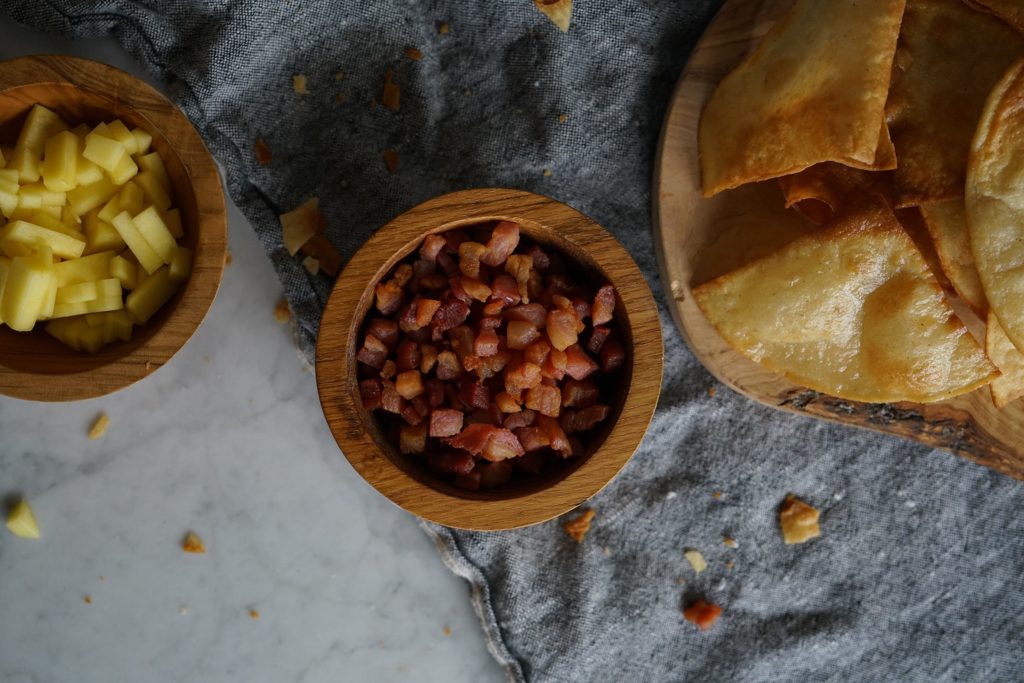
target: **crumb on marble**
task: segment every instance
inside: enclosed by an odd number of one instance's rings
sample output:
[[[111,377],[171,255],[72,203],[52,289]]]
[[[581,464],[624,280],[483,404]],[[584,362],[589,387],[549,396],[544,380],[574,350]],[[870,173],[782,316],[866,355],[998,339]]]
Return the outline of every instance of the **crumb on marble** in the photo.
[[[206,550],[205,545],[198,535],[193,532],[188,532],[182,543],[182,549],[184,552],[198,554],[205,554]]]
[[[87,604],[92,604],[92,599],[91,595],[85,595],[83,598],[84,603]]]
[[[699,550],[690,548],[684,550],[684,556],[690,564],[694,571],[698,575],[706,569],[707,565],[705,558]]]
[[[724,535],[722,540],[725,546],[733,549],[738,548],[738,542],[732,537],[728,535]]]
[[[261,138],[257,138],[254,144],[254,152],[257,163],[264,166],[269,165],[272,161],[272,154],[271,150],[265,141]]]
[[[179,614],[183,616],[187,615],[188,613],[188,608],[185,606],[180,606],[179,609]]]
[[[579,543],[582,543],[591,526],[591,523],[596,513],[595,509],[588,509],[578,516],[564,524],[565,531],[574,539]]]
[[[300,95],[304,95],[308,94],[306,75],[301,74],[293,75],[293,89],[296,94]]]
[[[797,498],[792,494],[788,493],[779,511],[779,522],[785,544],[800,544],[820,535],[820,528],[818,523],[820,512],[816,509]]]
[[[203,362],[207,364],[211,363],[212,360],[210,356],[203,356]]]
[[[450,636],[452,635],[452,631],[449,625],[445,625],[443,629],[443,632],[445,636]]]
[[[248,614],[251,619],[256,620],[260,618],[260,614],[258,610],[253,609],[249,609]]]
[[[291,312],[286,298],[282,297],[275,306],[273,312],[274,318],[278,323],[283,324],[287,323],[291,318]]]
[[[404,50],[405,56],[411,60],[418,61],[422,59],[423,55],[422,51],[412,46],[406,46]]]
[[[105,434],[110,424],[109,416],[104,412],[97,417],[91,426],[88,432],[88,438],[91,440],[96,440],[102,438]]]
[[[104,575],[100,575],[99,578],[100,581],[106,581],[106,577]]]

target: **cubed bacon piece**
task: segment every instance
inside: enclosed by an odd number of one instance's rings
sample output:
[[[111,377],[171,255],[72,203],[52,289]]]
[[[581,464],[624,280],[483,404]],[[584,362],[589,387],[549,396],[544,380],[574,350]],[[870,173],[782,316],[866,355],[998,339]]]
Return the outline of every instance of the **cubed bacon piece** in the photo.
[[[507,392],[500,392],[495,397],[495,403],[501,412],[506,413],[515,413],[519,412],[523,409],[518,402]]]
[[[429,454],[427,457],[428,466],[435,471],[446,474],[467,475],[472,471],[475,465],[475,460],[470,454],[462,452],[441,451],[441,452]]]
[[[581,380],[585,379],[599,369],[598,365],[577,343],[565,349],[566,357],[566,373],[574,379]]]
[[[356,353],[356,359],[366,365],[377,370],[382,368],[387,358],[388,353],[388,349],[383,342],[371,334],[367,334],[364,340],[364,346]]]
[[[448,277],[445,275],[438,273],[431,273],[433,274],[426,275],[419,279],[418,284],[420,289],[423,290],[435,291],[443,290],[449,286]]]
[[[486,385],[466,378],[461,384],[459,394],[459,398],[466,407],[472,409],[486,409],[490,404],[491,397],[490,392]]]
[[[402,332],[409,333],[419,330],[421,326],[417,323],[416,316],[416,309],[415,305],[410,303],[402,308],[399,314],[397,320],[399,328]]]
[[[482,457],[489,461],[494,462],[505,460],[523,455],[525,451],[521,443],[511,431],[503,428],[496,428],[494,432],[488,440],[481,453]]]
[[[601,369],[607,373],[613,372],[618,369],[624,364],[625,358],[625,352],[620,342],[613,335],[607,339],[600,352],[601,364]]]
[[[432,264],[436,263],[438,255],[444,247],[446,243],[445,237],[435,234],[426,237],[420,249],[419,253],[422,259]]]
[[[534,364],[525,362],[514,368],[506,369],[504,375],[504,383],[507,392],[513,395],[523,390],[538,386],[541,380],[541,368]]]
[[[502,274],[495,277],[491,285],[492,292],[490,297],[504,306],[511,306],[517,304],[521,299],[521,295],[516,281],[513,276],[506,274]],[[506,270],[508,267],[508,262],[506,262]],[[515,256],[509,258],[515,258]]]
[[[481,330],[498,330],[504,322],[502,318],[495,316],[485,316],[480,319],[478,325]]]
[[[410,403],[411,405],[420,417],[427,417],[431,411],[426,392],[411,399]]]
[[[452,254],[457,254],[459,250],[459,246],[470,239],[463,230],[448,230],[442,234],[446,241],[446,251]]]
[[[591,309],[592,324],[596,326],[606,324],[612,320],[616,302],[615,291],[613,285],[604,285],[598,291],[595,296],[593,305]]]
[[[545,457],[544,453],[540,451],[528,452],[513,461],[515,467],[529,474],[534,475],[540,474],[543,468]]]
[[[421,344],[419,348],[420,350],[420,359],[419,368],[422,373],[427,374],[433,369],[437,361],[438,352],[437,347],[431,344]]]
[[[511,479],[514,469],[513,461],[509,460],[500,460],[493,462],[482,462],[477,464],[473,472],[480,472],[480,483],[483,488],[494,488],[505,484]]]
[[[470,306],[472,305],[473,299],[467,291],[463,287],[464,276],[460,275],[456,275],[449,278],[449,284],[451,296],[460,301]]]
[[[543,273],[547,271],[550,265],[550,259],[546,252],[538,246],[535,245],[529,248],[526,253],[533,260],[533,268],[538,272]]]
[[[546,330],[549,341],[554,348],[560,350],[564,350],[577,343],[577,319],[574,311],[562,310],[549,311],[546,320]]]
[[[538,415],[537,421],[537,425],[545,430],[550,442],[550,447],[563,457],[572,457],[574,453],[572,446],[567,436],[562,429],[557,419],[543,415]]]
[[[519,321],[528,322],[538,329],[545,327],[547,316],[547,311],[542,304],[524,304],[503,310],[503,317],[508,321]]]
[[[571,300],[572,306],[576,313],[578,319],[582,321],[590,316],[591,310],[591,304],[584,299],[579,297],[573,297]]]
[[[474,371],[480,379],[488,379],[495,376],[502,371],[504,367],[508,364],[510,357],[510,353],[499,348],[494,355],[480,358],[480,366]]]
[[[451,437],[460,433],[463,427],[464,414],[461,410],[436,408],[430,414],[429,436],[434,437]]]
[[[441,305],[440,301],[432,299],[417,299],[415,303],[415,316],[416,322],[419,327],[424,327],[430,324],[435,314]]]
[[[467,474],[456,475],[454,479],[455,485],[463,489],[473,491],[479,490],[481,486],[481,474],[475,466],[473,470]]]
[[[411,264],[405,263],[401,263],[395,270],[392,279],[399,287],[405,287],[412,278],[414,272]]]
[[[467,241],[459,245],[458,249],[459,263],[460,271],[468,278],[478,279],[480,272],[481,259],[487,251],[486,246],[477,242]]]
[[[524,351],[524,360],[535,364],[541,366],[547,358],[551,351],[551,345],[545,340],[541,339],[527,347]]]
[[[550,440],[545,430],[539,427],[533,426],[520,427],[514,431],[523,448],[527,453],[547,448],[550,444]]]
[[[462,324],[469,315],[470,309],[466,304],[456,299],[450,299],[441,304],[434,316],[432,326],[435,331],[444,332],[452,329]]]
[[[557,418],[560,412],[561,400],[561,394],[557,387],[542,385],[538,385],[527,390],[525,397],[525,404],[527,408],[534,410],[543,415]]]
[[[426,422],[421,422],[416,425],[405,424],[400,427],[399,438],[399,442],[400,452],[407,454],[423,453],[426,449],[428,430]]]
[[[394,377],[397,373],[397,365],[393,360],[389,359],[385,361],[385,362],[379,374],[381,378],[388,379]]]
[[[491,266],[498,266],[505,262],[519,244],[520,232],[518,224],[508,221],[500,221],[493,230],[486,246],[486,252],[480,260],[485,264]]]
[[[499,336],[491,329],[483,329],[477,336],[473,344],[473,349],[476,356],[483,357],[488,357],[493,356],[498,352],[499,344]]]
[[[529,322],[514,320],[508,322],[506,330],[507,346],[512,349],[525,350],[540,339],[541,335],[540,331]]]
[[[375,303],[376,307],[382,314],[390,316],[399,310],[403,300],[403,288],[393,280],[387,282],[378,284],[375,289]]]
[[[398,346],[395,359],[398,372],[405,372],[419,368],[421,357],[419,345],[410,340],[404,339]]]
[[[480,370],[483,365],[483,359],[475,354],[471,353],[463,356],[461,360],[463,368],[468,372],[472,372]]]
[[[423,418],[415,409],[411,404],[405,404],[401,410],[401,415],[406,424],[411,425],[418,425],[423,422]]]
[[[441,251],[437,257],[437,264],[440,265],[445,274],[450,277],[457,275],[460,273],[458,265],[455,259],[447,251]]]
[[[401,414],[402,404],[402,397],[397,391],[394,383],[389,380],[381,380],[382,385],[381,402],[381,407],[386,411],[397,414]]]
[[[573,456],[582,456],[584,453],[584,447],[582,441],[578,437],[574,435],[570,435],[569,439],[571,451]]]
[[[374,318],[370,322],[367,328],[367,333],[374,336],[384,344],[389,351],[395,348],[399,340],[400,334],[398,324],[393,320],[378,318]]]
[[[566,352],[552,348],[546,359],[541,365],[542,373],[544,377],[561,381],[566,373],[567,361],[567,357]]]
[[[509,256],[505,264],[505,271],[515,280],[517,293],[524,303],[529,303],[530,298],[529,287],[529,283],[532,272],[533,264],[532,258],[526,255],[520,255],[514,254]]]
[[[443,382],[436,378],[430,378],[425,381],[427,401],[431,409],[440,407],[443,404],[445,396]]]
[[[462,372],[462,367],[456,355],[451,351],[443,351],[437,355],[437,365],[435,374],[437,379],[445,381],[457,378]]]
[[[505,304],[501,301],[493,301],[488,303],[483,307],[482,312],[485,316],[496,316],[500,314]]]
[[[419,259],[412,264],[413,272],[413,280],[412,289],[419,290],[422,286],[421,279],[436,274],[436,266],[434,262]]]
[[[608,338],[611,332],[610,327],[598,325],[594,327],[586,344],[587,350],[593,354],[599,354],[605,342]]]
[[[507,429],[514,431],[519,428],[531,426],[534,424],[537,415],[536,411],[525,409],[520,412],[510,414],[505,418],[503,426]]]
[[[396,390],[401,396],[407,400],[420,395],[424,392],[425,388],[422,380],[422,376],[418,370],[414,369],[408,371],[399,373],[396,378],[395,383]]]
[[[473,278],[463,277],[460,284],[464,292],[473,300],[481,302],[486,302],[491,295],[492,291],[490,287],[478,280]]]
[[[363,405],[367,410],[371,411],[375,410],[381,406],[381,397],[382,387],[381,380],[377,378],[373,378],[360,381],[359,385],[360,395]]]
[[[493,403],[486,408],[482,409],[478,409],[469,414],[464,423],[465,425],[474,424],[488,424],[498,427],[503,426],[502,414]]]
[[[568,411],[562,414],[560,418],[560,423],[564,431],[568,434],[578,433],[591,429],[592,427],[606,418],[610,410],[608,406],[604,405],[594,405],[577,411]]]
[[[454,448],[458,448],[466,451],[473,455],[480,455],[490,439],[499,429],[491,424],[472,424],[466,426],[455,436],[448,443]]]
[[[527,286],[528,299],[535,301],[541,300],[544,290],[543,280],[541,275],[535,271],[530,274]]]
[[[574,379],[569,379],[562,388],[562,405],[566,407],[585,408],[590,406],[598,401],[600,394],[599,388],[593,381],[587,380],[582,381]]]
[[[552,294],[551,299],[552,305],[556,308],[562,310],[575,310],[570,299],[559,294]]]

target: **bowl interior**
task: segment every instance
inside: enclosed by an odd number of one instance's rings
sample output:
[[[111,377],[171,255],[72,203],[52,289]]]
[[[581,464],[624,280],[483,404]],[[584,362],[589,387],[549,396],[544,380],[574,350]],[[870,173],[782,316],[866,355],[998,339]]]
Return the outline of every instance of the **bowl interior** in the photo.
[[[497,216],[476,216],[425,229],[419,237],[407,243],[392,256],[371,279],[359,300],[352,319],[359,323],[353,325],[348,336],[346,354],[350,383],[347,388],[353,398],[352,402],[363,424],[384,456],[396,467],[420,483],[446,495],[472,500],[505,500],[527,496],[563,480],[584,464],[601,445],[616,426],[631,384],[633,368],[633,335],[619,291],[619,284],[579,245],[564,238],[555,231],[531,219],[501,215]],[[602,399],[607,402],[611,410],[608,417],[584,436],[584,456],[561,460],[549,459],[540,474],[526,475],[518,471],[511,481],[497,488],[472,491],[461,488],[427,468],[424,458],[402,454],[397,447],[397,435],[388,425],[388,420],[365,409],[359,395],[356,353],[362,343],[366,324],[374,315],[374,289],[379,282],[389,276],[394,267],[420,247],[425,236],[459,228],[469,229],[495,220],[513,220],[519,224],[521,233],[546,250],[559,252],[571,262],[578,273],[587,278],[587,284],[609,283],[616,287],[617,302],[612,325],[627,352],[623,367],[601,380]]]
[[[13,146],[19,130],[33,104],[41,104],[61,116],[71,127],[83,122],[91,126],[120,117],[130,128],[139,127],[153,136],[152,148],[160,154],[172,185],[174,204],[181,212],[184,236],[182,244],[190,248],[198,261],[198,212],[195,192],[187,170],[180,158],[162,132],[141,114],[124,103],[96,92],[80,88],[68,83],[47,82],[9,88],[0,92],[0,145]],[[65,346],[49,335],[39,325],[30,333],[15,332],[4,326],[0,328],[0,365],[21,372],[56,375],[81,372],[112,364],[147,343],[164,322],[173,316],[190,283],[186,283],[167,304],[158,311],[145,326],[135,328],[132,340],[114,342],[95,354],[79,352]]]

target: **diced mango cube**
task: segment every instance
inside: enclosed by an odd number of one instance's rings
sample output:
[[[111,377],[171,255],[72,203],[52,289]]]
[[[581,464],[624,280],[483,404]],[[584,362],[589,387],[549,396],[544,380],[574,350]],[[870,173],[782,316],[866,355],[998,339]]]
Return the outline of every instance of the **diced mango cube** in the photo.
[[[41,173],[44,185],[47,189],[57,192],[67,192],[77,186],[77,162],[79,155],[79,140],[75,134],[70,131],[64,131],[53,136],[46,141],[41,169]]]
[[[114,338],[124,341],[130,341],[133,333],[133,323],[131,317],[125,309],[113,311],[107,313],[107,323],[111,329]]]
[[[138,282],[138,264],[133,263],[120,256],[114,256],[109,263],[109,274],[119,280],[123,289],[127,290],[131,290],[135,288]]]
[[[37,209],[24,209],[19,207],[10,217],[11,221],[21,220],[38,225],[47,229],[62,233],[80,240],[84,240],[84,235],[78,230],[74,228],[70,228],[60,219],[59,214],[56,217],[51,210],[57,207],[41,207]]]
[[[0,229],[0,247],[9,255],[24,255],[24,247],[35,248],[46,247],[51,250],[53,254],[62,258],[76,258],[82,255],[86,244],[84,240],[25,221],[19,220],[9,223]]]
[[[6,524],[9,531],[19,538],[32,539],[40,539],[40,533],[38,524],[31,508],[26,500],[22,499],[11,509],[7,517]]]
[[[39,181],[41,161],[46,140],[52,136],[68,128],[57,114],[43,106],[36,104],[29,112],[18,136],[12,157],[6,167],[18,170],[20,181],[28,183]]]
[[[113,139],[100,134],[95,131],[87,136],[83,156],[109,173],[113,172],[119,165],[127,154],[124,145]]]
[[[161,158],[158,153],[154,152],[141,156],[137,159],[139,168],[153,174],[159,182],[166,194],[171,195],[171,187],[168,174],[165,166]]]
[[[80,233],[82,231],[81,220],[73,211],[69,205],[65,204],[61,209],[61,214],[60,218],[66,227]]]
[[[138,285],[128,296],[125,304],[125,308],[135,324],[142,325],[146,323],[154,313],[174,295],[178,288],[179,283],[170,279],[168,267],[164,266],[152,274]]]
[[[124,241],[111,224],[100,220],[95,209],[84,216],[83,227],[86,237],[86,250],[82,253],[91,254],[110,250],[119,251],[125,247]]]
[[[56,304],[56,299],[57,287],[55,277],[51,277],[48,288],[47,293],[38,315],[39,320],[45,320],[51,318]]]
[[[92,282],[109,278],[114,276],[110,271],[112,261],[116,255],[114,251],[108,250],[55,264],[54,273],[58,287],[64,287],[84,282]]]
[[[180,282],[188,278],[191,270],[192,254],[191,250],[182,246],[177,246],[169,266],[169,276],[171,280]]]
[[[131,131],[136,140],[136,150],[135,154],[143,155],[149,151],[152,141],[152,136],[144,130],[140,128],[135,128]]]
[[[176,241],[164,223],[160,215],[154,207],[150,206],[132,219],[134,225],[142,236],[159,256],[165,264],[170,264],[177,247]],[[145,264],[140,257],[140,263]]]
[[[136,179],[126,183],[122,188],[118,196],[118,205],[119,211],[126,211],[132,216],[139,214],[143,210],[145,199],[142,188],[136,183]],[[102,211],[99,217],[103,218]],[[104,220],[112,220],[112,218]]]
[[[80,154],[77,161],[76,169],[77,169],[76,177],[78,185],[90,185],[104,178],[103,170],[97,165]]]
[[[120,295],[114,297],[110,297],[84,302],[80,302],[55,305],[52,318],[57,319],[71,316],[82,315],[89,313],[97,313],[116,310],[120,309],[124,307],[124,302]],[[99,328],[101,332],[103,328]]]
[[[164,264],[163,260],[140,232],[137,226],[127,212],[120,212],[113,220],[113,226],[148,274],[152,274]]]
[[[56,305],[87,302],[121,296],[121,284],[117,278],[107,278],[102,280],[81,282],[60,287],[56,291]]]
[[[117,119],[107,124],[107,129],[108,135],[123,145],[128,154],[134,154],[138,151],[137,146],[136,138],[121,120]]]
[[[67,317],[49,321],[46,326],[46,332],[66,345],[76,350],[81,350],[81,335],[87,326],[83,316],[78,317]]]
[[[111,179],[116,185],[122,185],[135,176],[138,172],[138,168],[133,159],[126,154],[114,168],[108,172]]]
[[[142,171],[135,178],[133,182],[138,184],[144,194],[146,200],[155,207],[158,211],[163,212],[167,211],[171,205],[171,200],[156,175],[151,171]]]
[[[163,214],[164,223],[175,239],[182,239],[184,235],[180,211],[177,209],[172,209]]]
[[[0,316],[11,329],[18,331],[31,331],[47,301],[53,279],[53,254],[49,248],[43,247],[31,255],[12,259],[8,272],[2,300],[0,304]]]
[[[84,123],[80,123],[70,130],[75,134],[83,144],[85,139],[90,131],[88,125]]]
[[[30,184],[24,184],[20,186],[18,195],[19,199],[19,207],[28,209],[33,208],[39,208],[45,206],[51,206],[62,207],[66,201],[66,193],[49,190],[41,183],[34,183]]]
[[[121,211],[120,206],[120,194],[117,194],[104,204],[97,214],[98,218],[102,221],[110,223],[117,214]]]
[[[67,193],[67,198],[76,214],[82,216],[93,209],[101,206],[117,193],[119,189],[104,175],[101,179],[88,185],[80,185]]]

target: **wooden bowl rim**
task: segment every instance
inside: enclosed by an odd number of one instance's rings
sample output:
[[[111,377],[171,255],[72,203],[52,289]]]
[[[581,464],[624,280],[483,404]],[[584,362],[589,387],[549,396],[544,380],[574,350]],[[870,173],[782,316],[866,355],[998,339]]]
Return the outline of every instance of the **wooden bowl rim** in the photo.
[[[194,254],[193,271],[174,309],[144,343],[107,363],[93,364],[79,372],[40,373],[0,366],[0,394],[19,399],[54,402],[82,400],[102,396],[130,386],[164,365],[188,342],[205,318],[216,296],[223,274],[227,237],[226,209],[217,166],[198,133],[187,117],[165,96],[147,83],[122,70],[95,60],[64,55],[38,54],[0,61],[0,95],[17,88],[50,84],[71,87],[102,99],[111,100],[132,111],[158,131],[172,148],[184,167],[197,202],[197,244],[201,239],[203,247]],[[111,87],[104,93],[78,77],[88,73],[89,81],[107,82]],[[154,347],[173,351],[155,354]],[[61,385],[55,394],[53,379]],[[45,334],[38,329],[28,334]]]
[[[459,191],[435,197],[404,212],[375,232],[350,260],[336,282],[322,316],[317,346],[316,377],[322,410],[338,446],[357,472],[371,485],[398,506],[422,518],[447,526],[476,530],[505,530],[543,522],[577,507],[608,484],[635,453],[653,415],[660,393],[663,365],[663,351],[658,312],[647,282],[627,251],[610,233],[584,214],[554,199],[525,191],[500,188],[486,188]],[[490,500],[461,498],[437,490],[404,473],[387,457],[361,423],[346,359],[347,342],[360,330],[363,320],[353,320],[361,298],[406,254],[394,253],[393,242],[418,243],[427,235],[462,225],[493,219],[524,220],[538,224],[586,252],[600,267],[614,261],[620,270],[625,263],[629,284],[620,274],[615,281],[631,330],[644,329],[643,353],[632,353],[632,372],[619,417],[597,450],[572,473],[547,487],[518,497]],[[594,254],[589,245],[596,240],[609,248],[602,254]],[[558,230],[571,223],[577,236]],[[358,273],[375,272],[369,283]]]

